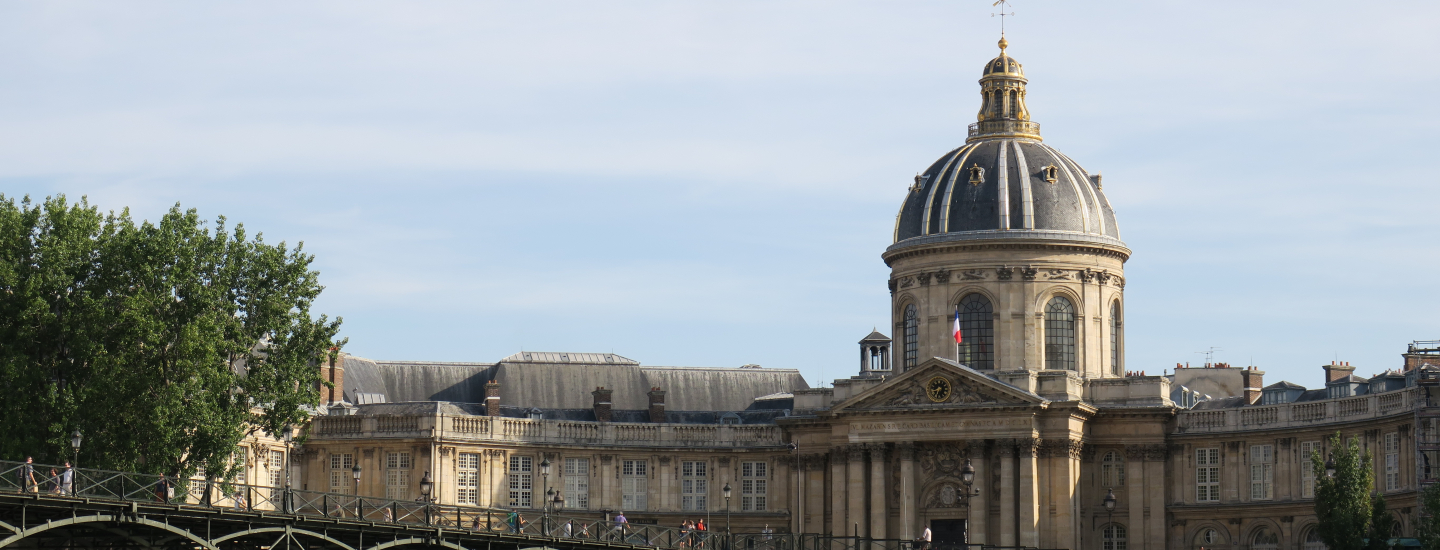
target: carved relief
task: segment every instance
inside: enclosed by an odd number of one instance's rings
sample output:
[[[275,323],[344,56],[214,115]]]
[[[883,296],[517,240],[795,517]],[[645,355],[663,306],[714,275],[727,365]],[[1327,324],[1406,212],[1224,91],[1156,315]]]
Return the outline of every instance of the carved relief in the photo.
[[[928,285],[931,277],[931,273],[922,273],[915,275],[920,285]]]
[[[660,465],[665,466],[670,464],[673,459],[669,456],[660,456],[659,461]]]
[[[966,270],[962,271],[961,275],[964,280],[981,280],[985,279],[985,271],[977,269],[973,269],[971,270]]]
[[[600,455],[600,460],[602,464],[607,465],[612,463],[614,456],[612,455]]]
[[[1119,288],[1123,289],[1125,285],[1125,282],[1123,278],[1117,275],[1112,276],[1115,286]]]
[[[1016,439],[1000,439],[996,441],[995,452],[1001,458],[1012,458],[1016,456]]]
[[[1038,274],[1038,269],[1031,267],[1023,267],[1019,268],[1021,275],[1024,280],[1034,280]]]
[[[889,291],[893,294],[897,289],[897,281],[893,279],[888,281],[888,287]]]
[[[885,402],[886,406],[900,406],[913,405],[921,402],[921,400],[925,395],[925,391],[918,381],[911,379],[905,388],[901,389],[898,395]]]
[[[1093,282],[1096,276],[1096,272],[1095,272],[1089,268],[1076,272],[1080,281],[1084,283],[1089,283]]]
[[[935,281],[936,279],[937,284],[944,284],[948,282],[950,278],[950,271],[946,270],[941,270],[934,273]]]
[[[968,455],[968,445],[954,442],[945,443],[928,443],[916,446],[916,450],[922,471],[929,477],[958,476],[960,468],[963,466]]]
[[[729,467],[732,458],[723,456],[718,458],[718,462],[719,466],[724,467]]]
[[[968,500],[964,494],[967,489],[972,490],[974,489],[963,488],[960,483],[947,482],[939,485],[936,489],[931,492],[930,496],[925,502],[925,507],[933,509],[938,508],[959,508],[968,506]]]
[[[1107,284],[1112,276],[1105,270],[1101,270],[1095,273],[1096,281],[1100,284]]]
[[[1094,445],[1086,443],[1081,450],[1081,458],[1083,462],[1094,462],[1096,457],[1097,451],[1096,447]]]
[[[907,276],[900,278],[899,283],[900,288],[907,288],[914,285],[914,278]]]
[[[1047,277],[1051,280],[1056,280],[1069,279],[1072,277],[1068,271],[1059,269],[1051,269],[1047,271]]]
[[[997,269],[997,278],[1000,280],[1011,280],[1013,275],[1013,268],[1002,266]]]
[[[855,445],[851,445],[847,447],[847,458],[853,462],[864,461],[865,449],[864,445],[857,444]]]

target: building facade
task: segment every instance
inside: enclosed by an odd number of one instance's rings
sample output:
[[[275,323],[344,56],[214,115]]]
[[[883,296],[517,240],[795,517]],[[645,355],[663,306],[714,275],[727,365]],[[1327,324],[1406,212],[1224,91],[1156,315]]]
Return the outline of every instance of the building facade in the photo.
[[[1125,363],[1124,265],[1130,256],[1099,177],[1044,142],[1025,102],[1028,80],[1002,38],[998,55],[981,70],[981,108],[964,144],[948,152],[913,179],[895,221],[894,242],[881,256],[891,269],[892,339],[875,331],[861,340],[858,374],[814,389],[796,371],[748,366],[736,368],[650,367],[617,355],[523,352],[493,363],[378,362],[348,355],[325,367],[327,414],[316,417],[296,458],[300,488],[401,499],[417,498],[420,477],[430,474],[439,502],[525,511],[563,497],[566,514],[601,516],[623,511],[632,523],[676,524],[706,517],[716,529],[724,512],[736,529],[912,540],[928,527],[940,542],[1096,550],[1159,549],[1316,550],[1312,456],[1328,454],[1329,436],[1359,439],[1374,458],[1376,486],[1398,518],[1397,536],[1412,536],[1417,488],[1428,482],[1433,434],[1426,377],[1440,349],[1411,346],[1400,369],[1361,379],[1345,364],[1326,365],[1324,388],[1310,389],[1287,381],[1265,386],[1259,369],[1218,364],[1153,376]],[[1113,491],[1114,510],[1101,503]]]

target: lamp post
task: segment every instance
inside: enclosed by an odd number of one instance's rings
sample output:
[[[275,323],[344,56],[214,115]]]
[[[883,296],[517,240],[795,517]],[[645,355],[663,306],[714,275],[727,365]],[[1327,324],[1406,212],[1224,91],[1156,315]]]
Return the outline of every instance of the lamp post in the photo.
[[[283,429],[282,438],[286,448],[285,461],[285,490],[283,506],[286,513],[293,513],[292,478],[291,480],[293,445],[293,430],[291,426],[287,424]]]
[[[551,467],[551,463],[546,456],[541,462],[540,466],[542,477],[542,493],[543,497],[542,504],[542,535],[548,534],[548,519],[549,501],[553,496],[554,493],[548,488],[548,477]]]
[[[356,505],[356,518],[358,519],[362,517],[362,507],[363,503],[360,497],[360,483],[362,470],[359,464],[357,462],[351,469],[354,482],[355,482],[355,494],[357,498]]]
[[[961,480],[965,487],[963,498],[968,502],[968,498],[979,490],[972,490],[975,476],[975,469],[968,457],[961,469]],[[968,534],[969,530],[967,525],[963,535],[962,543],[968,545]]]
[[[722,493],[724,497],[726,505],[726,543],[725,545],[727,550],[731,547],[730,534],[731,536],[730,513],[730,501],[732,490],[731,485],[727,482],[722,488]]]
[[[71,486],[69,489],[72,496],[78,493],[78,487],[79,487],[75,470],[78,466],[78,453],[82,442],[83,436],[78,428],[71,435],[70,443],[72,447],[73,453],[71,464]]]
[[[1333,457],[1333,453],[1329,454],[1329,455],[1325,464],[1325,474],[1327,478],[1334,479],[1336,472],[1336,465]]]
[[[1111,535],[1110,546],[1105,548],[1105,550],[1113,550],[1114,542],[1113,535],[1115,532],[1113,522],[1113,514],[1116,504],[1116,498],[1113,492],[1113,488],[1110,488],[1102,501],[1103,506],[1107,512],[1108,516],[1106,529],[1110,530]],[[1105,533],[1102,529],[1102,547],[1105,543]]]
[[[425,507],[425,520],[427,525],[430,525],[432,521],[431,508],[432,499],[431,495],[433,488],[433,482],[431,479],[430,472],[426,471],[422,477],[420,484],[420,490]]]

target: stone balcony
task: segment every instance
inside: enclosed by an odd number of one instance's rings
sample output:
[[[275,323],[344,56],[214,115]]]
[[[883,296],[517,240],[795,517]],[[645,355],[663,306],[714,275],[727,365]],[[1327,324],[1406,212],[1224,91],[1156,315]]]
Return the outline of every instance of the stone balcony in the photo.
[[[353,416],[321,416],[314,419],[312,440],[323,441],[377,439],[433,439],[459,443],[467,442],[504,445],[552,444],[669,448],[778,448],[788,445],[780,428],[774,425],[692,424],[596,422],[477,416],[425,415],[406,416],[393,415],[357,415]]]
[[[1180,411],[1177,416],[1178,432],[1185,434],[1208,433],[1224,433],[1318,426],[1351,422],[1413,413],[1416,396],[1414,388],[1353,397],[1273,405],[1254,405],[1224,409]]]

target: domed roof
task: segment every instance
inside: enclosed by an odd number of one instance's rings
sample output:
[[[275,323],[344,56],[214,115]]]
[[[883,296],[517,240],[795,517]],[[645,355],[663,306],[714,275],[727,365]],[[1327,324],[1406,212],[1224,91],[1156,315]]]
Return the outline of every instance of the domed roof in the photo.
[[[1007,42],[1001,38],[1001,54],[986,65],[980,82],[983,100],[977,123],[970,125],[967,144],[945,154],[915,178],[897,217],[891,250],[943,241],[1002,239],[1030,239],[1079,241],[1127,251],[1121,240],[1114,212],[1102,191],[1100,175],[1092,175],[1067,156],[1042,142],[1038,124],[1031,121],[1025,102],[1025,81],[1020,64],[1004,53]]]

